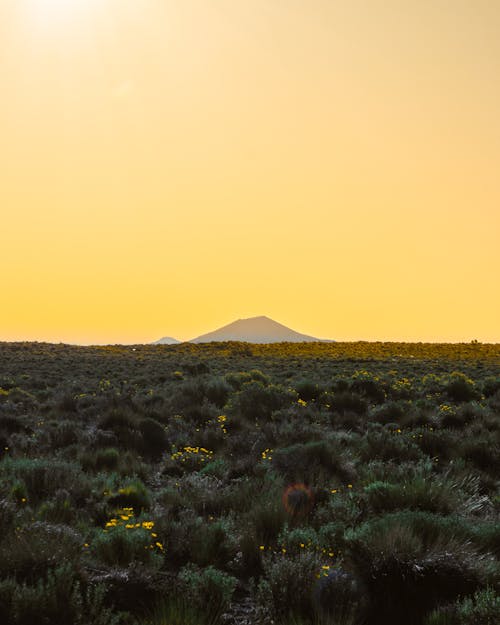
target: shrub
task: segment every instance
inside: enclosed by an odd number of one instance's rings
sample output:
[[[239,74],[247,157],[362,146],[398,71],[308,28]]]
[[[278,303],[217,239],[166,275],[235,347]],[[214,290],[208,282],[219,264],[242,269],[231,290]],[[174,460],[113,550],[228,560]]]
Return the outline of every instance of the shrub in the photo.
[[[151,502],[151,497],[149,492],[143,483],[139,480],[134,480],[119,489],[117,493],[110,496],[108,502],[110,506],[118,508],[132,508],[137,512],[149,509]]]
[[[265,422],[270,419],[273,412],[290,404],[297,399],[296,393],[280,386],[271,384],[266,386],[261,382],[255,380],[243,385],[241,389],[232,396],[228,405],[228,412],[235,418],[250,422]]]
[[[185,598],[191,602],[196,608],[201,609],[206,613],[209,620],[214,620],[221,616],[223,612],[229,604],[237,584],[237,579],[211,566],[201,569],[192,564],[183,568],[179,574],[179,579],[183,587]]]
[[[494,625],[498,622],[498,618],[500,614],[500,597],[491,587],[483,590],[476,592],[473,597],[467,597],[458,602],[456,609],[460,625],[467,625],[471,623],[475,625]]]
[[[232,390],[231,385],[227,381],[222,378],[211,378],[206,385],[205,393],[208,400],[213,404],[219,408],[221,408],[225,405]]]
[[[272,461],[273,467],[289,482],[303,482],[317,485],[327,478],[331,480],[350,481],[354,479],[354,469],[346,460],[338,445],[333,441],[323,440],[294,445],[290,447],[276,450],[273,454]]]
[[[147,466],[138,458],[135,452],[131,451],[124,451],[120,450],[115,447],[108,447],[92,451],[84,451],[79,454],[78,459],[83,469],[88,472],[100,473],[107,472],[113,472],[123,477],[128,476],[138,476],[144,479],[146,477],[148,470]]]
[[[57,492],[55,498],[42,504],[39,509],[37,515],[40,519],[49,523],[58,524],[65,524],[70,525],[75,521],[78,516],[77,512],[73,507],[71,503],[70,497],[68,492],[62,490]]]
[[[99,420],[99,427],[103,430],[108,430],[114,434],[118,445],[124,449],[134,450],[142,453],[144,445],[142,434],[140,430],[137,416],[135,410],[128,406],[126,407],[114,407],[103,417]]]
[[[495,555],[496,559],[500,558],[500,523],[492,521],[491,522],[475,523],[472,529],[472,537],[474,541],[482,551],[489,552]]]
[[[369,508],[375,513],[390,512],[400,509],[406,509],[448,514],[455,510],[459,501],[456,485],[444,480],[428,479],[417,477],[410,481],[406,481],[395,484],[381,481],[374,482],[365,487],[364,491]]]
[[[386,395],[383,383],[378,376],[372,374],[367,371],[357,371],[352,377],[350,384],[350,389],[373,403],[383,403],[385,399]]]
[[[100,449],[93,453],[89,453],[88,456],[81,459],[82,464],[87,470],[91,468],[97,471],[113,471],[118,467],[120,460],[120,451],[117,449],[112,447],[110,448]]]
[[[53,496],[57,490],[63,489],[72,492],[73,498],[77,500],[84,500],[90,493],[90,485],[88,479],[82,472],[78,464],[55,459],[7,458],[0,465],[0,478],[18,479],[23,482],[26,487],[29,500],[35,502],[46,500]]]
[[[367,403],[359,394],[346,391],[335,393],[330,400],[330,411],[345,415],[349,413],[361,416],[366,414],[368,407]]]
[[[78,439],[80,428],[76,422],[65,420],[56,423],[54,426],[47,428],[46,432],[50,435],[50,445],[52,449],[58,449],[70,446],[78,442]]]
[[[17,579],[32,582],[42,577],[52,568],[62,562],[75,562],[81,552],[84,538],[75,530],[67,526],[42,522],[36,522],[31,524],[27,524],[12,534],[6,534],[0,544],[0,575],[14,575]]]
[[[299,398],[305,402],[316,401],[325,390],[318,384],[311,380],[301,380],[295,384],[295,389],[297,393]]]
[[[227,519],[219,519],[208,523],[201,524],[189,542],[190,560],[202,567],[212,565],[219,569],[225,569],[231,559],[235,556],[237,546],[235,538],[235,530],[233,524]]]
[[[25,483],[21,480],[16,480],[12,485],[10,490],[10,494],[13,500],[20,504],[27,502],[28,494]]]
[[[37,580],[31,585],[17,583],[14,579],[9,578],[0,582],[0,617],[5,625],[33,625],[33,623],[50,623],[50,625],[86,625],[90,622],[94,625],[119,625],[121,616],[105,605],[103,589],[98,587],[90,587],[84,588],[76,576],[70,564],[64,564],[48,571],[46,576]]]
[[[123,623],[121,620],[119,625],[139,625],[139,623],[149,624],[148,620],[143,621],[142,617],[148,615],[154,605],[163,598],[171,595],[175,582],[171,575],[165,572],[161,572],[149,565],[136,561],[125,567],[97,568],[93,562],[91,571],[88,575],[89,583],[104,589],[107,604],[113,606],[115,611],[123,612]]]
[[[313,528],[307,527],[291,529],[287,527],[282,531],[278,538],[278,543],[281,547],[286,549],[286,553],[298,555],[305,550],[309,550],[318,551],[319,547],[319,541],[317,533]]]
[[[485,558],[472,548],[468,541],[459,540],[450,533],[436,532],[433,538],[418,529],[418,522],[422,517],[412,517],[412,512],[405,515],[391,515],[364,524],[355,530],[349,531],[346,537],[350,562],[357,576],[366,588],[370,603],[371,622],[375,625],[399,625],[403,622],[416,625],[420,623],[425,613],[441,602],[471,593],[483,582]]]
[[[5,499],[0,499],[0,527],[5,534],[12,526],[14,522],[17,507],[16,504],[8,499],[4,498]]]
[[[132,563],[142,563],[157,566],[161,565],[162,557],[154,547],[154,543],[149,531],[144,527],[130,528],[121,525],[105,530],[98,530],[90,542],[89,554],[109,566],[126,566]]]
[[[364,607],[363,601],[357,580],[349,573],[339,568],[334,568],[327,573],[321,575],[314,589],[314,605],[316,613],[325,624],[335,623],[335,625],[352,625],[359,623]]]
[[[274,500],[270,499],[266,501],[256,503],[252,509],[249,516],[253,534],[258,545],[274,545],[288,517],[280,497]]]
[[[20,432],[25,430],[25,426],[20,418],[16,416],[8,414],[0,414],[0,431],[4,432],[9,435],[10,434]]]
[[[438,458],[442,460],[449,460],[457,455],[457,433],[447,430],[437,431],[434,429],[423,428],[423,429],[414,431],[415,443],[419,446],[423,453],[432,458]]]
[[[475,386],[474,381],[462,373],[458,372],[454,372],[449,376],[449,380],[445,386],[445,392],[451,401],[460,402],[464,402],[471,401],[475,399],[479,399],[480,395]]]
[[[466,438],[462,440],[459,448],[461,452],[461,456],[471,463],[474,467],[497,476],[500,469],[500,445],[490,438],[482,436],[479,438]]]
[[[310,616],[314,610],[314,602],[313,591],[318,579],[318,572],[321,568],[321,563],[317,555],[312,552],[300,553],[297,557],[292,558],[281,555],[272,555],[265,558],[263,563],[264,575],[259,584],[257,596],[259,603],[266,606],[275,617],[284,618],[291,612],[304,616]]]
[[[157,603],[147,616],[145,624],[150,625],[218,625],[219,621],[216,615],[210,615],[204,610],[192,605],[190,600],[177,597],[169,597]]]
[[[206,405],[207,401],[206,394],[206,385],[204,379],[192,378],[181,382],[176,386],[169,400],[170,404],[170,409],[173,414],[181,414],[190,420],[200,423],[204,421],[207,413]]]
[[[247,372],[230,373],[226,374],[225,379],[231,386],[233,389],[238,390],[245,384],[254,381],[260,382],[264,385],[270,384],[270,378],[259,370],[255,369]]]
[[[223,479],[227,473],[228,469],[228,465],[226,461],[222,458],[218,458],[208,463],[201,469],[200,473],[203,475],[213,476],[219,479]]]
[[[489,376],[484,379],[482,388],[484,393],[485,397],[490,397],[496,394],[500,389],[500,376]]]
[[[473,597],[467,597],[458,601],[453,605],[438,609],[430,613],[425,620],[425,625],[497,625],[500,612],[500,596],[491,588],[486,588],[475,593]]]
[[[395,461],[399,462],[416,461],[423,456],[414,441],[396,431],[390,431],[386,430],[382,431],[373,430],[366,433],[360,449],[360,457],[362,461],[367,462],[374,459],[379,459],[385,461]]]
[[[99,427],[103,430],[110,430],[116,432],[118,432],[125,428],[131,429],[135,429],[137,420],[134,412],[128,408],[111,408],[98,422]]]
[[[142,435],[144,445],[144,449],[147,454],[154,458],[159,456],[167,449],[168,443],[165,428],[157,421],[151,418],[147,418],[140,421],[139,425],[139,429]]]
[[[421,385],[422,389],[426,395],[438,395],[444,392],[447,382],[446,376],[441,375],[433,373],[429,373],[424,375],[421,381]]]
[[[371,415],[371,419],[379,423],[399,422],[405,413],[405,409],[403,405],[397,402],[391,401],[392,402],[387,402],[376,409],[375,409]]]

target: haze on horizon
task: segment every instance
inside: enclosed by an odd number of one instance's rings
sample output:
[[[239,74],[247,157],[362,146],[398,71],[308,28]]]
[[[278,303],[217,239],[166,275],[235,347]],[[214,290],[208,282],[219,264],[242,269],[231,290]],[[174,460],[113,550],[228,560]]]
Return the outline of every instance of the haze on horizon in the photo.
[[[500,2],[437,0],[223,0],[2,0],[0,7],[0,197],[1,237],[0,340],[31,340],[76,343],[141,343],[169,335],[184,341],[240,318],[265,315],[305,334],[341,340],[469,341],[500,342],[500,115]]]

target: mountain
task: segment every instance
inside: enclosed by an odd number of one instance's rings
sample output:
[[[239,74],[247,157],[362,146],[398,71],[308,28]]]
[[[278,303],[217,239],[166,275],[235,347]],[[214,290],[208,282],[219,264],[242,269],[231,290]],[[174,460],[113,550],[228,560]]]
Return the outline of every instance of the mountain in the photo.
[[[179,344],[182,342],[172,337],[164,337],[154,342],[153,344],[169,344],[167,345]]]
[[[190,343],[199,343],[221,341],[238,341],[254,343],[300,342],[314,342],[323,340],[314,337],[299,333],[265,316],[259,316],[246,319],[240,319],[209,333],[200,336],[191,340]]]

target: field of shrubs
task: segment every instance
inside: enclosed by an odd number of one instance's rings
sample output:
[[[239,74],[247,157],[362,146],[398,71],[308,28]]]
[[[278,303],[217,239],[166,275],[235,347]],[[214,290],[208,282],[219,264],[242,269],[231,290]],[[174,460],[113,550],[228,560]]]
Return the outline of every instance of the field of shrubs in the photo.
[[[334,343],[255,345],[234,343],[164,346],[79,347],[33,343],[0,343],[0,624],[6,625],[498,625],[500,612],[499,578],[500,526],[500,346],[474,343],[457,345],[377,343]]]

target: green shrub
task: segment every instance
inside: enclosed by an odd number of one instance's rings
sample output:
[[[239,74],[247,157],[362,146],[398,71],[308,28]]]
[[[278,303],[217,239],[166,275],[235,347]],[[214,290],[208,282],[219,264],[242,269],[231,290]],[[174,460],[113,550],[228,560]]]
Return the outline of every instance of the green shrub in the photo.
[[[10,494],[13,500],[20,504],[26,503],[28,498],[28,494],[26,486],[23,480],[16,480],[12,485],[10,490]]]
[[[25,427],[23,421],[18,417],[14,415],[0,413],[0,430],[8,435],[19,432],[24,431]]]
[[[118,492],[110,496],[108,500],[109,506],[117,508],[132,508],[137,512],[149,509],[151,502],[151,496],[148,490],[140,480],[133,480],[121,488],[118,489]]]
[[[140,420],[139,429],[142,435],[144,445],[144,449],[146,453],[154,458],[159,456],[168,448],[168,442],[166,434],[165,427],[155,420],[151,418]]]
[[[65,525],[54,524],[42,522],[36,522],[22,526],[12,534],[5,534],[0,544],[0,576],[15,575],[18,580],[24,580],[30,582],[44,576],[48,570],[62,562],[75,562],[80,555],[84,541],[82,536],[75,530]]]
[[[442,461],[453,459],[458,453],[458,434],[449,430],[438,431],[434,429],[424,428],[419,430],[415,430],[413,435],[415,443],[419,446],[423,453],[432,458],[438,458]]]
[[[372,403],[383,403],[386,397],[385,385],[381,379],[376,375],[372,374],[367,371],[357,371],[352,377],[350,383],[350,389],[355,393],[357,393]]]
[[[469,378],[461,372],[453,372],[449,377],[447,384],[445,386],[445,391],[449,399],[456,402],[464,402],[471,401],[475,399],[479,399],[480,395],[476,388],[473,380]]]
[[[222,408],[226,403],[232,390],[231,386],[224,378],[213,378],[208,381],[205,390],[205,395],[210,402],[219,408]]]
[[[366,486],[364,490],[370,510],[377,514],[404,509],[426,511],[445,514],[449,514],[457,508],[459,501],[457,490],[457,485],[445,480],[429,479],[419,477],[412,480],[395,483],[377,481]]]
[[[487,559],[474,549],[469,541],[457,539],[451,532],[434,531],[434,536],[419,530],[419,522],[423,517],[408,512],[406,515],[391,515],[365,523],[355,530],[349,531],[346,536],[350,563],[356,575],[366,589],[370,604],[371,622],[376,625],[420,624],[424,614],[443,601],[450,601],[474,591],[485,579]]]
[[[364,609],[364,603],[358,583],[350,573],[339,568],[335,568],[321,574],[313,592],[315,613],[317,614],[319,623],[341,625],[354,625],[361,622]]]
[[[500,557],[500,523],[499,523],[493,520],[480,523],[475,522],[472,528],[472,537],[474,541],[482,551],[489,552],[495,555],[498,560]]]
[[[80,428],[78,424],[72,421],[64,420],[58,422],[52,426],[47,427],[45,431],[50,436],[50,447],[53,449],[60,449],[77,443],[79,438]]]
[[[482,387],[483,393],[486,397],[490,397],[496,394],[500,389],[500,376],[489,376],[484,379]]]
[[[14,521],[16,517],[17,505],[9,499],[5,498],[0,500],[0,528],[2,528],[2,532],[5,534],[13,527]]]
[[[111,408],[103,417],[99,419],[98,423],[99,427],[103,430],[119,431],[123,428],[135,429],[137,422],[136,416],[134,412],[127,408]]]
[[[287,513],[280,498],[268,498],[261,502],[257,502],[251,510],[249,516],[252,532],[258,545],[275,545],[279,534],[288,518]]]
[[[401,403],[390,401],[378,406],[371,414],[371,419],[379,423],[399,422],[405,413],[405,407]]]
[[[226,374],[225,379],[235,390],[240,390],[243,385],[250,382],[254,381],[262,383],[264,386],[270,383],[270,378],[259,370],[254,369],[247,372],[230,373]]]
[[[275,618],[285,618],[290,612],[305,616],[311,615],[314,611],[314,599],[313,592],[318,579],[318,573],[321,569],[321,562],[316,554],[312,552],[304,552],[293,558],[280,555],[272,555],[265,558],[263,563],[264,574],[259,584],[257,597],[260,604],[267,607]]]
[[[42,504],[39,508],[37,514],[38,518],[49,523],[70,525],[80,516],[72,505],[68,493],[64,491],[58,491],[55,498]]]
[[[360,457],[362,461],[367,462],[374,459],[379,459],[386,462],[391,461],[404,462],[413,461],[417,461],[423,457],[414,440],[396,431],[385,430],[381,431],[373,430],[366,433],[360,449]]]
[[[183,586],[185,598],[191,602],[195,607],[204,611],[210,621],[218,619],[229,604],[237,584],[237,579],[211,566],[201,569],[192,564],[183,568],[179,574],[179,579]]]
[[[37,580],[31,585],[18,583],[11,577],[0,582],[0,621],[6,625],[32,625],[36,623],[46,623],[52,625],[119,625],[121,617],[105,606],[103,589],[98,587],[88,587],[84,589],[76,577],[71,565],[64,564],[48,571],[46,576]]]
[[[500,597],[491,587],[486,589],[476,592],[473,597],[466,597],[452,606],[448,606],[436,610],[429,614],[425,620],[424,625],[497,625],[500,612]]]
[[[467,597],[458,602],[457,609],[460,625],[467,625],[471,623],[475,625],[495,625],[498,621],[500,613],[500,595],[491,588],[488,588],[483,590],[476,592],[473,597]]]
[[[253,423],[260,422],[265,422],[270,419],[273,412],[288,405],[297,400],[297,396],[295,392],[284,388],[278,385],[265,385],[261,382],[257,381],[252,381],[243,385],[240,390],[232,395],[228,405],[228,412],[233,418]]]
[[[122,477],[129,476],[138,476],[144,480],[148,473],[148,467],[141,460],[134,451],[128,451],[120,450],[115,447],[104,447],[103,449],[91,450],[81,452],[78,457],[80,464],[85,471],[96,473],[113,472]]]
[[[226,461],[222,458],[216,458],[216,459],[208,463],[201,469],[200,473],[203,475],[213,476],[218,478],[222,480],[227,473],[228,469],[228,465]]]
[[[101,430],[113,432],[119,447],[129,450],[134,450],[142,453],[144,446],[142,434],[139,428],[139,420],[135,410],[129,406],[125,407],[113,407],[99,420],[98,424]]]
[[[307,527],[301,527],[293,529],[286,527],[284,531],[281,532],[278,538],[278,542],[279,546],[285,549],[287,554],[298,555],[308,550],[319,551],[319,541],[317,533],[313,528]]]
[[[367,402],[358,394],[346,391],[344,392],[336,392],[330,399],[330,411],[341,415],[345,415],[350,413],[361,416],[366,414],[368,407]]]
[[[466,438],[460,442],[459,448],[462,457],[468,461],[476,468],[486,472],[497,476],[500,469],[500,445],[490,436],[482,436],[478,437]]]
[[[189,542],[190,560],[201,567],[212,565],[219,569],[225,569],[230,561],[236,554],[237,546],[234,525],[227,519],[221,519],[201,524],[197,531],[191,537]]]
[[[132,563],[143,563],[156,567],[161,564],[162,558],[155,546],[150,532],[142,527],[131,529],[121,525],[104,531],[99,529],[90,540],[89,554],[108,566],[126,566]]]
[[[56,459],[26,458],[12,458],[8,457],[0,463],[0,480],[10,479],[22,481],[26,488],[29,501],[38,502],[51,498],[57,490],[63,489],[71,492],[73,499],[84,500],[90,493],[90,486],[88,478],[82,472],[80,466],[76,463],[71,463]]]
[[[317,383],[312,380],[299,380],[295,385],[295,389],[297,393],[299,398],[305,402],[316,401],[325,390]]]
[[[158,602],[141,623],[144,625],[217,625],[221,622],[217,615],[211,615],[204,610],[193,606],[190,600],[177,597],[169,597]]]
[[[272,458],[272,466],[289,482],[303,482],[311,484],[319,484],[327,479],[331,481],[336,479],[341,482],[352,481],[355,476],[353,467],[348,463],[338,445],[334,441],[323,440],[294,445],[290,447],[279,449],[274,452]]]
[[[90,456],[81,463],[87,470],[91,468],[97,471],[112,471],[118,468],[120,460],[120,451],[117,449],[112,447],[110,448],[100,449],[95,452],[87,454]]]

